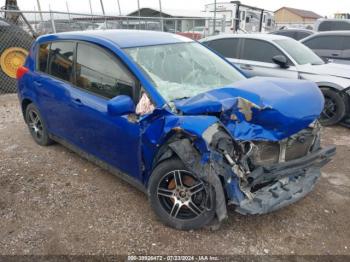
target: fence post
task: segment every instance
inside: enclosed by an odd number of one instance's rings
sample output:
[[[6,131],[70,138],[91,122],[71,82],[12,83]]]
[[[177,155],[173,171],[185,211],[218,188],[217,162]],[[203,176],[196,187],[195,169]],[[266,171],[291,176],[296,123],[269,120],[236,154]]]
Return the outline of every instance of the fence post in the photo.
[[[225,32],[226,30],[225,31],[226,25],[226,16],[224,15],[221,22],[222,22],[222,26],[221,31],[223,33],[227,33]]]
[[[56,33],[56,29],[54,19],[54,15],[50,9],[50,18],[51,24],[53,31],[53,33]]]

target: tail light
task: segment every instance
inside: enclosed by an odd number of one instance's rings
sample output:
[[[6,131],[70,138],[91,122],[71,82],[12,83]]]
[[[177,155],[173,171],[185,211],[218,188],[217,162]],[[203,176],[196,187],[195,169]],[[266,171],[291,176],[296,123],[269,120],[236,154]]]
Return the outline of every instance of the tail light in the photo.
[[[20,66],[17,70],[16,76],[17,80],[18,80],[24,76],[29,70],[28,68],[24,66]]]

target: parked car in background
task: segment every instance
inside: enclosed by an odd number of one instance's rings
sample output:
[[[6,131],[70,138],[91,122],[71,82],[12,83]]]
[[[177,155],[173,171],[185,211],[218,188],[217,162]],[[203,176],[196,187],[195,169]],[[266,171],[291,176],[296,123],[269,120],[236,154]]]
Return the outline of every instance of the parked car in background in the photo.
[[[177,34],[188,37],[189,38],[194,40],[198,40],[207,36],[208,36],[208,31],[209,29],[204,26],[197,26],[199,27],[195,27],[187,31],[183,32],[177,32]]]
[[[229,62],[195,41],[170,33],[128,30],[96,30],[86,32],[46,35],[38,38],[33,46],[24,66],[17,71],[18,95],[23,115],[33,138],[39,145],[48,145],[54,141],[59,142],[131,183],[148,195],[152,209],[164,223],[177,229],[193,229],[203,227],[216,217],[219,222],[227,217],[226,203],[236,206],[236,211],[242,214],[264,214],[296,202],[311,191],[321,174],[319,169],[328,162],[335,153],[335,146],[320,148],[320,126],[317,120],[324,106],[324,99],[318,87],[313,82],[271,78],[248,79]]]
[[[56,33],[63,32],[77,31],[88,30],[92,30],[96,29],[100,26],[99,25],[95,23],[82,21],[66,20],[61,19],[59,20],[55,20],[54,24]],[[36,27],[36,29],[39,35],[48,34],[53,33],[54,31],[53,26],[51,21],[43,21],[39,23],[38,23]]]
[[[292,79],[304,79],[313,81],[319,86],[323,93],[326,100],[325,107],[321,117],[321,122],[325,125],[332,125],[347,120],[349,103],[350,87],[350,66],[331,63],[326,63],[310,49],[296,40],[283,36],[268,34],[248,34],[244,35],[222,35],[210,37],[200,41],[206,45],[221,54],[238,67],[245,73],[250,76],[257,76],[280,77]]]
[[[318,55],[326,61],[330,59],[333,62],[337,63],[350,64],[350,31],[333,31],[329,32],[324,32],[318,33],[301,40],[302,43],[307,46],[311,49]]]
[[[315,33],[314,31],[306,29],[280,29],[282,30],[278,30],[270,33],[272,34],[286,36],[292,38],[296,40],[300,40],[305,38]]]
[[[315,24],[315,31],[319,32],[326,31],[341,31],[350,30],[350,19],[318,19],[316,23]]]

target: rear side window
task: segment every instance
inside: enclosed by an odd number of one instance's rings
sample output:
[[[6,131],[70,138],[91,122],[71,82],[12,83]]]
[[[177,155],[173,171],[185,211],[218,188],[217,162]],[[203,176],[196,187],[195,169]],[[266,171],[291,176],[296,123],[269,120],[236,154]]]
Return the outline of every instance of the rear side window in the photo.
[[[341,50],[342,48],[342,43],[343,37],[341,36],[317,36],[319,37],[315,37],[303,43],[311,49],[317,50],[321,49],[328,50]]]
[[[206,43],[205,44],[209,47],[225,57],[232,58],[238,58],[238,45],[239,39],[235,39],[231,38],[233,39],[221,39],[210,41]]]
[[[346,30],[350,30],[350,23],[345,21],[324,21],[322,22],[321,22],[318,28],[318,31],[333,31]]]
[[[48,73],[53,76],[63,80],[72,82],[73,72],[73,68],[74,48],[75,44],[71,42],[53,42],[51,45],[49,58],[48,65]]]
[[[81,88],[107,98],[112,98],[119,95],[126,95],[133,97],[134,80],[126,68],[111,54],[99,48],[86,44],[79,43],[77,49],[76,79],[76,85]]]
[[[244,39],[243,50],[242,54],[241,59],[246,60],[256,61],[260,62],[273,63],[273,62],[272,58],[277,55],[283,55],[283,53],[273,45],[267,42],[260,40],[248,39]]]
[[[38,54],[37,65],[37,70],[41,71],[42,72],[46,72],[48,59],[49,56],[50,44],[46,43],[39,46]]]

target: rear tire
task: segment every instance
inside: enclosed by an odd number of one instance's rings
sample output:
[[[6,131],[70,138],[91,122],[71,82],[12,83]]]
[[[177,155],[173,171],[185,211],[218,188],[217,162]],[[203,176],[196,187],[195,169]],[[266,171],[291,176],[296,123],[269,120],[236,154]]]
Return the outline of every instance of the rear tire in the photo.
[[[39,111],[35,105],[31,103],[26,108],[25,115],[25,119],[28,126],[30,132],[33,138],[36,143],[42,146],[47,146],[52,144],[54,142],[49,138],[49,134],[47,128]]]
[[[174,158],[161,162],[154,170],[150,178],[148,187],[150,204],[156,214],[163,223],[171,227],[182,230],[187,230],[198,229],[203,227],[211,222],[215,215],[215,193],[214,189],[189,171],[178,158]]]
[[[320,117],[320,121],[323,126],[329,126],[334,125],[340,122],[344,117],[347,109],[345,100],[337,91],[327,88],[321,88],[321,90],[324,96],[325,100],[325,107]]]

